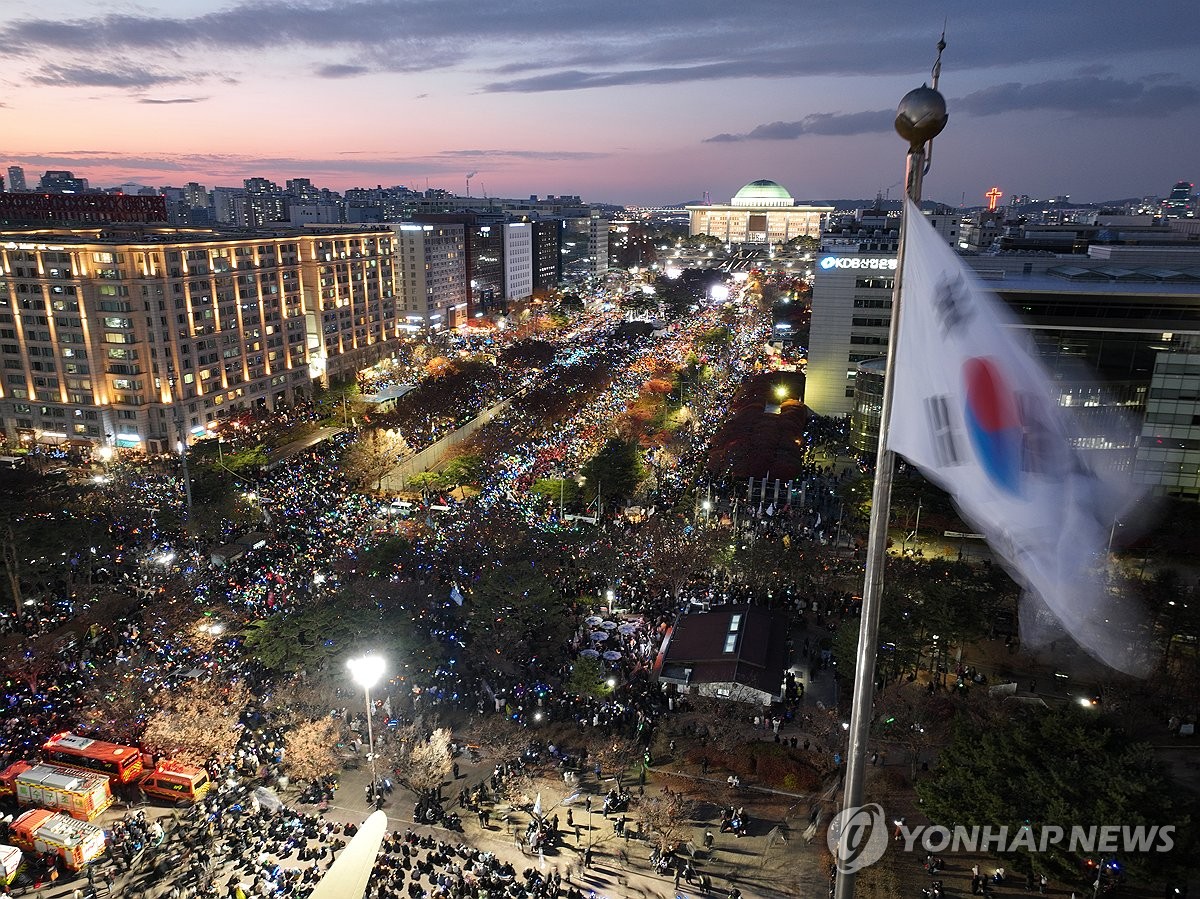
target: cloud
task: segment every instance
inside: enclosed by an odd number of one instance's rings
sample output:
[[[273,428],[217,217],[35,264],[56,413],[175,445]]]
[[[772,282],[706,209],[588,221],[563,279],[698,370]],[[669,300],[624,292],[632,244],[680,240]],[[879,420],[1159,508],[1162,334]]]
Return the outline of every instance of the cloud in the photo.
[[[34,83],[49,86],[76,87],[83,86],[139,89],[189,80],[189,76],[161,72],[133,65],[123,65],[111,68],[100,68],[84,65],[67,65],[49,64],[29,79]]]
[[[166,98],[162,99],[154,98],[141,98],[137,102],[141,104],[156,105],[166,105],[189,104],[201,103],[209,99],[208,97],[181,97],[179,98]]]
[[[0,25],[0,44],[10,55],[43,53],[60,64],[85,63],[99,54],[126,53],[165,64],[195,51],[244,55],[246,51],[350,50],[348,61],[314,66],[318,77],[339,78],[375,71],[416,71],[434,64],[444,69],[474,54],[492,73],[529,75],[483,85],[484,92],[527,92],[683,82],[716,78],[764,78],[809,74],[910,74],[927,68],[932,47],[920,24],[940,20],[945,0],[919,0],[873,11],[869,29],[847,13],[844,1],[807,0],[803,20],[819,27],[799,27],[797,7],[787,0],[750,0],[740,5],[718,0],[656,0],[652,3],[578,3],[573,0],[495,0],[486,4],[463,0],[235,0],[227,5],[212,1],[205,10],[192,15],[113,13],[74,18],[26,16]],[[1191,32],[1178,26],[1178,12],[1171,4],[1149,5],[1131,18],[1127,0],[1090,0],[1086,16],[1076,3],[1048,4],[1041,0],[1008,0],[1001,15],[984,5],[954,11],[949,60],[968,60],[971,67],[1041,65],[1050,59],[1074,67],[1140,52],[1167,52],[1190,47]]]
[[[257,55],[270,58],[255,75],[285,79],[299,67],[322,79],[346,79],[377,73],[469,74],[481,93],[543,93],[711,82],[831,76],[918,76],[928,72],[933,50],[929,22],[942,22],[944,0],[915,0],[872,8],[869,27],[848,12],[844,0],[805,0],[802,13],[793,0],[749,0],[739,5],[720,0],[665,0],[583,4],[570,0],[494,0],[483,5],[474,0],[190,0],[186,3],[142,4],[149,13],[118,12],[60,17],[31,4],[29,13],[0,22],[0,46],[8,56],[45,60],[48,71],[36,74],[35,84],[83,84],[139,88],[160,83],[186,59],[217,58],[237,69]],[[1177,4],[1144,4],[1130,17],[1128,0],[1090,0],[1084,13],[1080,2],[1056,4],[1038,0],[1007,0],[1001,13],[994,4],[968,4],[955,11],[948,37],[947,77],[995,68],[1013,72],[1052,64],[1080,79],[1112,75],[1096,60],[1117,60],[1117,66],[1132,67],[1136,56],[1173,54],[1174,65],[1197,68],[1189,29],[1179,27]],[[160,80],[113,85],[120,72],[108,61],[115,55],[135,60]],[[1163,95],[1146,98],[1152,104],[1166,102]],[[109,70],[108,81],[93,70]]]
[[[244,154],[185,154],[131,155],[109,150],[67,150],[27,153],[5,151],[3,155],[14,163],[33,168],[84,170],[104,169],[121,173],[107,179],[114,184],[139,177],[152,179],[156,176],[166,181],[175,177],[196,178],[210,184],[240,184],[243,178],[258,175],[280,179],[300,173],[310,177],[361,177],[372,184],[381,179],[391,179],[392,184],[427,176],[458,175],[463,171],[464,160],[486,158],[490,170],[502,170],[515,160],[585,160],[602,157],[607,154],[555,150],[463,149],[445,151],[431,155],[409,157],[371,154],[365,151],[346,152],[333,157],[262,157]]]
[[[564,70],[530,77],[485,83],[480,90],[485,93],[523,92],[528,93],[562,91],[623,86],[672,84],[721,79],[770,76],[775,77],[812,73],[807,63],[793,62],[771,67],[761,59],[749,59],[706,63],[701,65],[634,69],[616,72],[591,72],[579,70]]]
[[[347,64],[327,64],[321,66],[316,69],[315,73],[318,77],[330,79],[335,79],[355,77],[369,73],[371,70],[366,66]]]
[[[1051,111],[1092,116],[1103,115],[1118,117],[1161,118],[1177,114],[1182,110],[1200,106],[1200,86],[1180,80],[1178,75],[1154,74],[1135,81],[1090,75],[1028,84],[1012,82],[993,85],[946,102],[950,113],[983,117],[1017,111]],[[810,135],[850,135],[891,131],[895,114],[892,109],[844,114],[814,113],[795,121],[778,121],[760,125],[745,133],[720,133],[704,140],[715,143],[767,140],[791,140]]]
[[[781,121],[760,125],[748,132],[740,134],[724,133],[708,138],[704,142],[734,142],[760,140],[790,140],[809,135],[836,135],[840,136],[886,132],[892,128],[895,117],[895,110],[879,110],[845,114],[837,113],[825,113],[811,114],[799,120],[788,122]]]
[[[611,154],[601,152],[579,151],[539,150],[472,149],[444,150],[433,158],[508,158],[550,160],[584,160],[604,158]]]
[[[1084,76],[1026,84],[1012,82],[994,85],[969,94],[949,104],[950,112],[961,111],[977,116],[993,115],[1014,111],[1048,110],[1079,114],[1103,114],[1121,117],[1155,118],[1175,114],[1184,109],[1200,105],[1200,88],[1197,84],[1155,76],[1134,81],[1110,77]]]

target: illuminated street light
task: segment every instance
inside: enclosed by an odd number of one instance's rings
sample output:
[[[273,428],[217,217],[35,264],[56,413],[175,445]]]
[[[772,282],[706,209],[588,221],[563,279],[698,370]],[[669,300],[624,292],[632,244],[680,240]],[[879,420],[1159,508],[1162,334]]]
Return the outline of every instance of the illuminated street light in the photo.
[[[366,705],[368,737],[368,756],[371,766],[373,794],[376,798],[377,808],[381,805],[373,741],[372,713],[370,695],[370,690],[383,676],[386,662],[381,656],[369,654],[347,660],[347,667],[353,680],[364,689]]]

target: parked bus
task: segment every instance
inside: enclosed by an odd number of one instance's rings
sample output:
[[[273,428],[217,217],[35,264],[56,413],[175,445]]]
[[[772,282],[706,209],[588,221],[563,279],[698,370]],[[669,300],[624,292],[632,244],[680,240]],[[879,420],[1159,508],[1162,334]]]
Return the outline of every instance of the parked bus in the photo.
[[[34,766],[24,762],[17,762],[0,772],[0,795],[12,795],[19,805],[32,806],[62,811],[80,820],[91,821],[114,802],[107,777],[101,774],[45,764]]]
[[[44,809],[33,809],[22,814],[10,825],[10,838],[15,845],[26,851],[40,853],[52,852],[60,856],[68,870],[79,871],[104,853],[105,845],[105,834],[103,829],[93,824],[77,820],[65,814],[52,812]]]
[[[163,762],[140,782],[141,789],[149,796],[174,802],[189,801],[195,802],[203,798],[211,786],[208,774],[204,769],[171,762]]]
[[[116,785],[131,784],[141,776],[143,769],[143,759],[139,748],[104,742],[64,732],[51,737],[43,746],[43,756],[47,761],[66,766],[85,769],[106,775]]]

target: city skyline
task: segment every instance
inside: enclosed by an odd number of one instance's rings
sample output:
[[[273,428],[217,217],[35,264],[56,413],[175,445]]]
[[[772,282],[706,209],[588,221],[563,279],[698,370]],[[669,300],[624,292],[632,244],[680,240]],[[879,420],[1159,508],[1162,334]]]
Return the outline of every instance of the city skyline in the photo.
[[[477,5],[364,0],[343,3],[178,1],[153,7],[117,2],[100,15],[84,0],[47,0],[0,21],[3,42],[0,163],[24,165],[31,187],[44,169],[70,169],[99,185],[238,184],[246,177],[305,177],[334,190],[379,184],[440,187],[477,196],[578,194],[593,202],[658,205],[698,199],[705,190],[719,203],[755,177],[777,180],[803,201],[899,192],[904,147],[890,126],[899,97],[928,78],[945,10],[940,4],[793,4],[759,0],[733,8],[712,1],[583,7],[555,2]],[[1189,51],[1188,9],[1150,3],[1130,17],[1128,4],[1070,2],[1052,5],[1018,2],[993,10],[952,10],[941,88],[949,103],[950,125],[938,142],[927,197],[981,206],[988,188],[1043,197],[1066,194],[1081,202],[1166,193],[1176,180],[1195,180],[1190,151],[1200,93],[1200,65]]]

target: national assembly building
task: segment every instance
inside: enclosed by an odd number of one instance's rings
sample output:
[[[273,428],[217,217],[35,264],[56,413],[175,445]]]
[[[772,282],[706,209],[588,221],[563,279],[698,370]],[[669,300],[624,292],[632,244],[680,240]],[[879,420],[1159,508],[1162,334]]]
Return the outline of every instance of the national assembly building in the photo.
[[[728,205],[708,205],[688,206],[691,236],[707,235],[718,239],[727,245],[754,244],[781,244],[798,237],[818,237],[821,231],[823,217],[834,211],[832,206],[799,205],[785,188],[773,181],[762,179],[747,184],[733,197]]]

